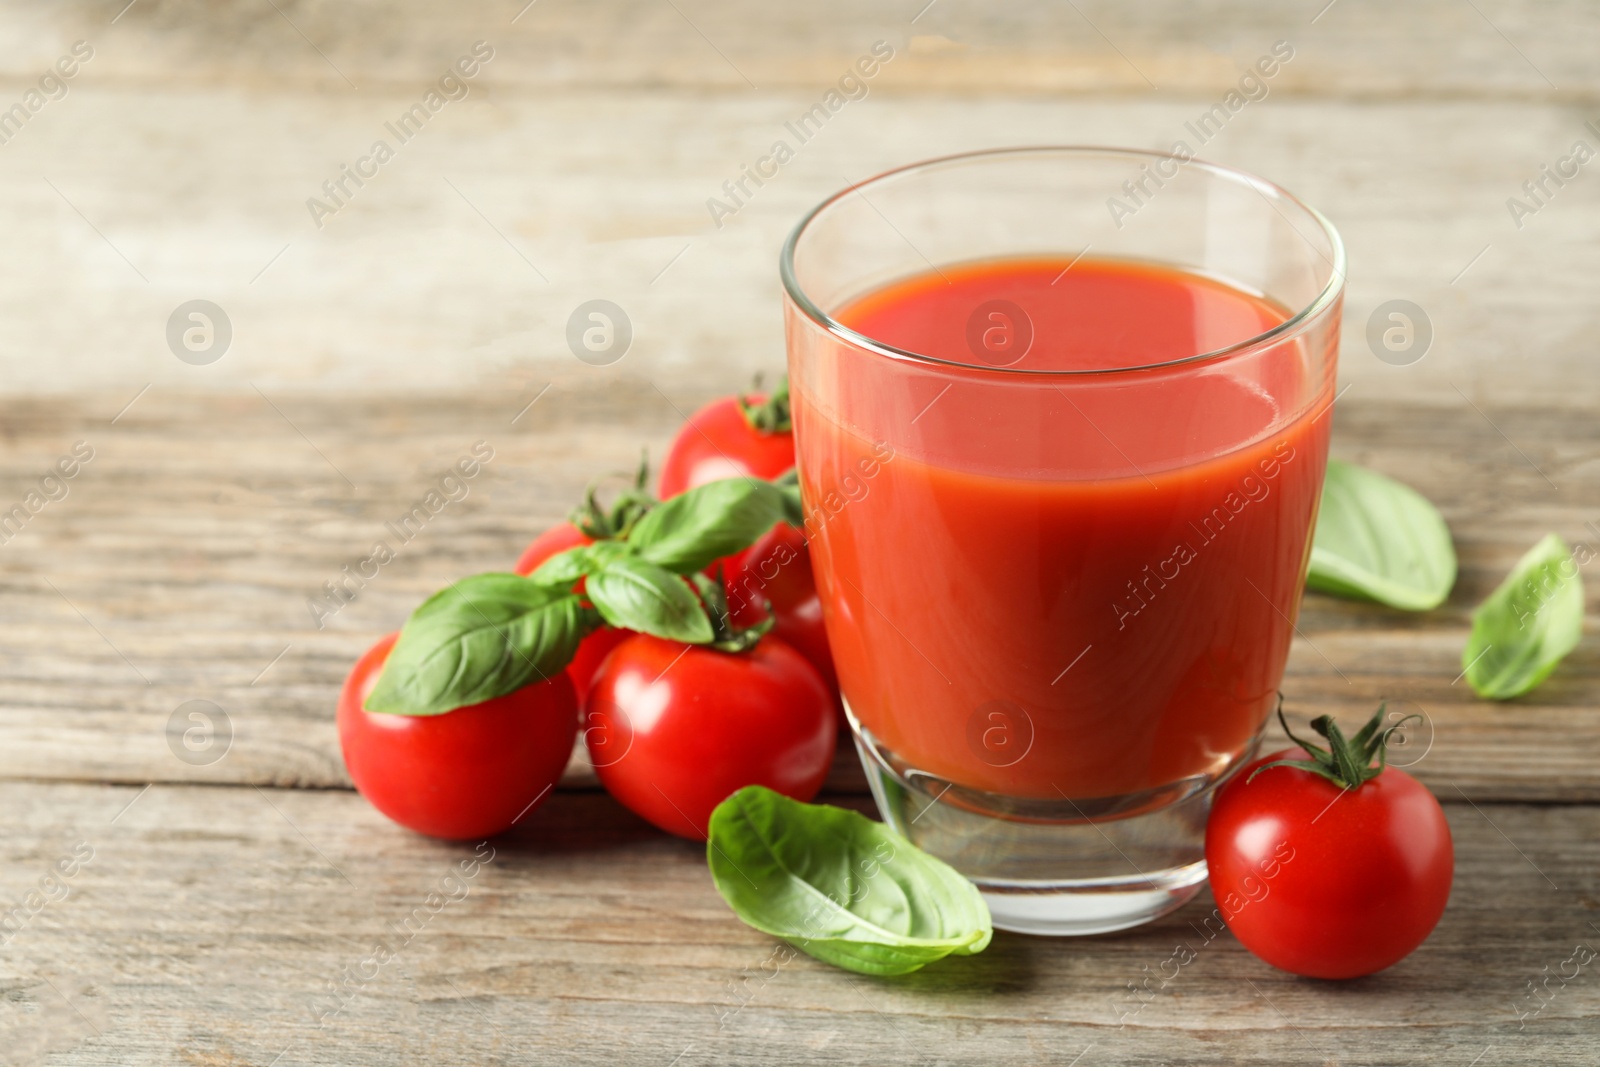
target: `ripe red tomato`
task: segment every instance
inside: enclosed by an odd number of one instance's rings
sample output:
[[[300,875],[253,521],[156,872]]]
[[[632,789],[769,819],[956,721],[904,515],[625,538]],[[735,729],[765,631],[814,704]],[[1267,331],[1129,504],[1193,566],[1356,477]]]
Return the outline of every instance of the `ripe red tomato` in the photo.
[[[607,626],[593,632],[581,642],[567,670],[573,684],[580,708],[588,692],[597,671],[610,651],[635,632]],[[514,566],[514,573],[525,576],[530,574],[549,558],[567,549],[593,543],[593,539],[584,534],[572,522],[563,522],[547,530],[528,545]]]
[[[376,643],[357,662],[344,683],[337,709],[337,723],[344,760],[357,790],[382,813],[403,826],[428,836],[460,840],[479,839],[503,832],[526,817],[548,795],[567,764],[577,732],[576,699],[570,682],[564,673],[511,694],[431,717],[367,712],[364,705],[399,634],[390,634]]]
[[[745,416],[738,397],[728,396],[714,401],[695,412],[674,438],[660,472],[659,496],[666,499],[708,482],[743,476],[774,479],[796,465],[792,430],[765,433],[752,426]],[[758,395],[747,398],[751,404],[761,404],[765,398]]]
[[[1296,748],[1265,757],[1241,771],[1216,797],[1207,827],[1205,849],[1212,890],[1222,917],[1244,947],[1271,965],[1309,978],[1340,979],[1370,974],[1398,962],[1426,940],[1444,911],[1453,878],[1453,843],[1442,808],[1426,787],[1393,766],[1350,791],[1296,766],[1270,768],[1250,781],[1251,770],[1275,759],[1307,760],[1306,750]]]
[[[743,786],[759,784],[804,802],[816,796],[831,766],[837,735],[831,694],[808,662],[788,645],[768,635],[747,653],[728,653],[639,634],[614,649],[596,678],[585,707],[585,740],[601,783],[620,803],[663,830],[691,839],[705,839],[712,809]]]
[[[817,670],[831,691],[837,692],[837,676],[824,628],[821,602],[816,589],[804,532],[781,523],[724,566],[725,585],[732,617],[737,625],[752,625],[761,618],[761,601],[770,603],[775,619],[774,634],[800,652]],[[841,727],[844,723],[842,707],[839,712]]]

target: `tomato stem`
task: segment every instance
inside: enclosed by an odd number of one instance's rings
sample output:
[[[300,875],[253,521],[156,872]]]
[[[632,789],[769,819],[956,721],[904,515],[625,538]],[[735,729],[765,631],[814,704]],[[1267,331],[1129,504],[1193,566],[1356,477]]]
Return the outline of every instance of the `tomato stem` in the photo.
[[[1309,726],[1329,744],[1326,749],[1299,737],[1291,730],[1283,712],[1283,699],[1280,693],[1277,710],[1278,718],[1286,735],[1307,752],[1310,758],[1305,760],[1275,760],[1256,768],[1249,777],[1248,782],[1266,770],[1278,767],[1294,767],[1316,774],[1343,789],[1354,789],[1382,774],[1386,766],[1386,746],[1391,736],[1413,718],[1420,719],[1418,714],[1407,715],[1389,727],[1381,729],[1387,703],[1381,704],[1370,720],[1352,737],[1346,738],[1331,716],[1325,715],[1312,719]]]
[[[584,535],[596,541],[625,538],[639,520],[659,502],[648,490],[648,449],[641,450],[641,459],[630,486],[618,495],[609,511],[600,504],[597,496],[599,481],[591,482],[586,490],[584,502],[571,513],[570,520]]]
[[[715,578],[698,572],[691,576],[691,582],[705,607],[713,628],[714,638],[709,646],[720,651],[737,654],[750,651],[775,625],[775,616],[768,601],[762,601],[764,612],[762,619],[750,627],[739,628],[734,625],[726,596],[722,568],[719,564]]]
[[[758,403],[749,394],[740,394],[737,399],[741,413],[750,427],[759,433],[769,435],[793,432],[788,378],[784,375],[770,395]]]

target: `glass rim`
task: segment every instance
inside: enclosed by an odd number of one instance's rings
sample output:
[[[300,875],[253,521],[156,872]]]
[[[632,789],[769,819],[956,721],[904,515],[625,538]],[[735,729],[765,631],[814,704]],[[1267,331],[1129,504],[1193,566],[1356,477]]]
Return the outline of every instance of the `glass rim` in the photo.
[[[1279,185],[1243,170],[1191,157],[1186,161],[1171,153],[1122,147],[1087,145],[1040,145],[971,151],[941,156],[893,168],[852,184],[821,201],[801,218],[784,242],[779,256],[780,277],[787,297],[814,323],[853,346],[894,359],[964,370],[981,375],[1018,375],[1036,377],[1074,377],[1128,374],[1213,361],[1270,347],[1304,332],[1314,320],[1341,297],[1346,273],[1346,253],[1337,229],[1322,213]],[[1222,348],[1153,363],[1119,367],[1071,369],[1035,369],[974,364],[950,360],[892,346],[844,325],[815,304],[802,288],[795,273],[794,258],[799,240],[824,212],[850,194],[890,179],[959,162],[1049,154],[1087,157],[1093,155],[1121,157],[1136,161],[1171,160],[1253,188],[1270,203],[1274,197],[1296,206],[1319,227],[1330,247],[1332,268],[1328,281],[1314,298],[1272,328]]]

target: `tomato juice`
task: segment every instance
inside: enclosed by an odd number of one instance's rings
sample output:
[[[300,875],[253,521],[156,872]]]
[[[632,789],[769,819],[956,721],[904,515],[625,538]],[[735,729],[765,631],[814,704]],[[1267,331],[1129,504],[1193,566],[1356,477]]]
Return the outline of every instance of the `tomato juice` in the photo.
[[[794,381],[794,414],[812,557],[843,695],[870,740],[907,766],[969,788],[1023,799],[1132,798],[1188,780],[1210,781],[1247,753],[1273,707],[1293,634],[1326,459],[1333,382],[1291,328],[1258,355],[1177,361],[1252,341],[1289,319],[1282,306],[1209,276],[1131,260],[1045,257],[989,260],[939,269],[886,284],[832,312],[838,323],[896,352],[873,352],[830,336]]]

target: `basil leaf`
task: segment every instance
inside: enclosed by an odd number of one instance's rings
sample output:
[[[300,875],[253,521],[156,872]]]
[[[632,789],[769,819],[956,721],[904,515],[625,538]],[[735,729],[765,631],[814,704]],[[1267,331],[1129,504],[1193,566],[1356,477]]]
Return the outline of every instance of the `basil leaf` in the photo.
[[[969,955],[984,950],[993,935],[989,910],[975,886],[946,864],[921,851],[891,830],[854,812],[826,805],[803,804],[760,786],[747,786],[721,803],[710,816],[707,856],[714,882],[727,904],[748,925],[784,940],[819,960],[859,973],[875,975],[907,974],[950,954]]]
[[[560,552],[546,560],[528,575],[529,579],[541,585],[556,586],[570,586],[589,572],[592,557],[589,546],[579,546]]]
[[[1544,681],[1580,640],[1584,613],[1584,593],[1578,566],[1565,542],[1553,532],[1545,537],[1519,560],[1508,576],[1473,614],[1472,630],[1462,657],[1465,676],[1479,696],[1503,701],[1528,692]]]
[[[749,547],[774,524],[785,519],[791,509],[782,489],[770,482],[752,477],[740,477],[707,483],[661,503],[637,522],[629,536],[629,542],[642,558],[684,576],[703,569],[715,561]]]
[[[589,545],[581,545],[563,551],[549,558],[530,574],[529,578],[539,584],[545,585],[569,587],[592,572],[601,568],[611,560],[628,553],[630,549],[626,541],[602,540]]]
[[[1360,466],[1329,459],[1314,537],[1307,583],[1310,588],[1334,594],[1372,600],[1403,610],[1424,611],[1437,607],[1447,598],[1457,575],[1457,561],[1447,525],[1435,507],[1412,488]]]
[[[699,600],[681,577],[645,560],[624,556],[613,560],[602,569],[588,576],[584,590],[603,617],[614,627],[639,631],[663,638],[694,644],[709,644],[715,637],[710,620]]]
[[[466,578],[429,598],[408,619],[365,706],[368,711],[415,715],[436,715],[514,692],[527,684],[548,679],[563,670],[591,625],[576,595],[513,574],[489,573]]]

